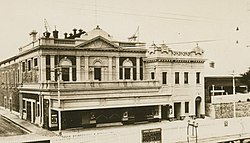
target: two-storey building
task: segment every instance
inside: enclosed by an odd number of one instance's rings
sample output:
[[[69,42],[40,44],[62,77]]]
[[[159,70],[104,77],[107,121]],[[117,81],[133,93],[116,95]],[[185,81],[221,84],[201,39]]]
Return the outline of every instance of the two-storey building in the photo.
[[[2,90],[1,98],[3,99],[2,107],[18,109],[21,118],[49,129],[57,128],[62,129],[77,127],[100,126],[104,124],[127,124],[136,122],[155,121],[171,119],[182,119],[186,116],[197,117],[201,117],[205,114],[204,110],[203,73],[203,50],[196,46],[192,52],[177,52],[170,49],[165,45],[158,46],[154,45],[150,48],[146,48],[145,43],[135,42],[123,42],[114,40],[114,38],[98,26],[89,32],[74,29],[72,34],[65,33],[64,39],[58,37],[58,31],[55,30],[51,36],[49,32],[45,32],[43,37],[37,38],[35,30],[29,34],[34,38],[31,43],[19,49],[19,54],[1,62],[0,63],[1,68]]]

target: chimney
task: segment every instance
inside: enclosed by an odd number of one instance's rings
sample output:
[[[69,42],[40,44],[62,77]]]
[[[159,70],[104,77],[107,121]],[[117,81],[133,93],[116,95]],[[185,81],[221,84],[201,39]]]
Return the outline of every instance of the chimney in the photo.
[[[65,39],[67,39],[67,33],[64,33]]]
[[[49,38],[50,36],[50,32],[47,31],[43,33],[43,34],[45,38]]]
[[[82,34],[83,30],[81,29],[77,30],[80,31],[78,32]]]
[[[73,34],[71,32],[69,35],[70,40],[71,39],[72,39]]]
[[[58,38],[58,33],[60,32],[55,29],[53,32],[53,36],[54,38]]]
[[[32,38],[33,43],[36,39],[36,35],[38,33],[34,30],[29,34]]]
[[[76,33],[77,29],[75,27],[73,30],[73,34],[76,35]]]

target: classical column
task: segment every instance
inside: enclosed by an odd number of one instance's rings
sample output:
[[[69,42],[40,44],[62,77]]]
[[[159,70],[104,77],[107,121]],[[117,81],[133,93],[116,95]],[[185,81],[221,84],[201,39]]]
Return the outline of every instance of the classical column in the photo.
[[[119,72],[119,57],[116,57],[116,74],[117,80],[121,79],[118,77],[120,77]]]
[[[88,81],[89,79],[89,68],[88,61],[89,57],[87,56],[85,56],[85,81]]]
[[[108,57],[108,80],[111,81],[112,81],[112,57]]]
[[[140,80],[140,58],[138,56],[136,59],[136,79],[139,80]]]
[[[46,82],[46,56],[41,56],[40,59],[40,83]]]
[[[76,58],[76,81],[81,81],[81,76],[80,78],[81,74],[81,58],[82,57],[78,56]]]
[[[51,55],[50,57],[50,61],[51,75],[51,81],[55,81],[55,59],[53,55]]]

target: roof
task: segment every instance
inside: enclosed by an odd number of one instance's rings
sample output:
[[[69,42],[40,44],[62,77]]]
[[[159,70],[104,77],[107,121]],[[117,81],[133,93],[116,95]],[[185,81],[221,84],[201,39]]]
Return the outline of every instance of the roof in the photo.
[[[111,41],[113,39],[112,36],[105,31],[100,28],[98,24],[97,27],[92,30],[81,36],[81,39],[88,40],[92,39],[99,36],[103,37],[108,40]]]

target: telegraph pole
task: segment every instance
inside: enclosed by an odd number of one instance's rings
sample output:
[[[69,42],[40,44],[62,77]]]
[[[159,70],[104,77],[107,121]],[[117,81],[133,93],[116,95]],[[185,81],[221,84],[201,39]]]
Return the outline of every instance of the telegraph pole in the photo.
[[[61,128],[61,110],[60,95],[60,79],[61,71],[61,67],[58,67],[54,69],[57,69],[57,79],[58,89],[57,87],[58,93],[58,127],[59,135],[61,136],[62,135]]]

